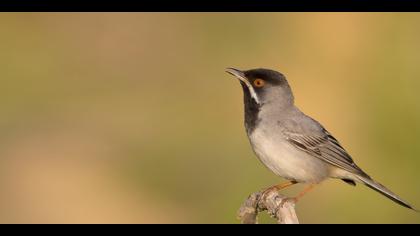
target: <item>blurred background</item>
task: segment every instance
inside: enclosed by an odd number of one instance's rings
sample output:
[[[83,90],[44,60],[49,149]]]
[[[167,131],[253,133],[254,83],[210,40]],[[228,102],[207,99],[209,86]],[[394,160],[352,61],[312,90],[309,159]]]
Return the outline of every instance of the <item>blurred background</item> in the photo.
[[[418,208],[420,204],[420,103],[419,94],[420,14],[372,13],[161,13],[1,13],[0,18],[0,129],[0,223],[237,223],[236,211],[249,194],[282,181],[263,166],[254,155],[248,142],[243,125],[242,91],[237,80],[223,71],[227,67],[246,69],[262,67],[278,70],[286,75],[295,94],[297,104],[304,112],[318,120],[337,138],[365,171]],[[364,186],[352,187],[337,180],[328,180],[304,197],[296,207],[302,223],[420,223],[420,215],[402,207]],[[293,187],[285,193],[292,195],[303,189],[302,185]],[[262,223],[272,223],[268,216],[261,216]]]

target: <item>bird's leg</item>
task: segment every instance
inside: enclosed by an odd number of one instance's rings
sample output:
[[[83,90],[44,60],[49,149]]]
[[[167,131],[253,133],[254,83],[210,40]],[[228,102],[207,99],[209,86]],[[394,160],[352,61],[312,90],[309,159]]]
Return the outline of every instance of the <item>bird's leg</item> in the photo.
[[[272,191],[279,191],[295,184],[297,184],[297,182],[295,181],[286,181],[288,182],[281,183],[277,185],[272,186],[262,191],[261,198],[262,198],[268,193]]]
[[[296,204],[306,193],[307,193],[313,189],[315,185],[313,184],[312,184],[308,186],[301,192],[295,197],[292,198]]]
[[[274,189],[278,191],[286,188],[295,184],[297,184],[297,182],[295,181],[286,181],[288,182],[281,183],[277,185],[275,185],[267,189]]]

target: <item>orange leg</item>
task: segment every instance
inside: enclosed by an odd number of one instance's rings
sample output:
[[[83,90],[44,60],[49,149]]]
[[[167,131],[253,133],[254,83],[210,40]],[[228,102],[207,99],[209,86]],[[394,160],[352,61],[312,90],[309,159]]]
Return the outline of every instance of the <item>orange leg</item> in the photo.
[[[295,184],[297,184],[297,182],[293,181],[286,181],[288,182],[281,183],[277,185],[270,187],[276,189],[278,191],[286,188]]]
[[[275,190],[275,191],[279,191],[295,184],[297,184],[297,182],[295,181],[286,181],[288,182],[281,183],[277,185],[272,186],[266,189],[262,192],[262,195],[264,195],[268,192]]]
[[[305,194],[312,190],[315,186],[316,185],[312,184],[308,186],[301,192],[295,197],[293,198],[295,202],[295,203],[299,201]]]

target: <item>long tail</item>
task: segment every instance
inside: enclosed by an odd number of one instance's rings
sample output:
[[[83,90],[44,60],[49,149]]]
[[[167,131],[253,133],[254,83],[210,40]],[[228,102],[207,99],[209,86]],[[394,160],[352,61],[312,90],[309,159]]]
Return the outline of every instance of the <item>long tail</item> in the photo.
[[[370,188],[382,194],[393,201],[407,208],[417,211],[417,210],[413,208],[410,204],[402,199],[394,193],[381,184],[375,181],[371,178],[367,176],[366,177],[358,176],[359,179]]]

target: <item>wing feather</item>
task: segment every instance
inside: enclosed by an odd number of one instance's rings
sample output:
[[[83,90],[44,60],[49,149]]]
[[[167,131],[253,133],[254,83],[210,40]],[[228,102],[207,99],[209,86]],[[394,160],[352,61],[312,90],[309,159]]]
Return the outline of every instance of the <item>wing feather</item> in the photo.
[[[313,156],[325,161],[330,164],[348,171],[355,174],[364,175],[364,172],[356,165],[351,157],[340,144],[328,131],[323,128],[319,134],[314,134],[310,135],[306,134],[300,134],[286,131],[284,133],[290,143],[299,149],[308,153]]]

